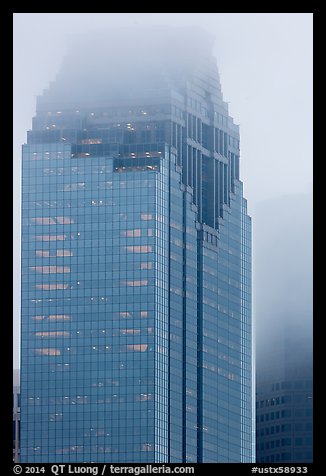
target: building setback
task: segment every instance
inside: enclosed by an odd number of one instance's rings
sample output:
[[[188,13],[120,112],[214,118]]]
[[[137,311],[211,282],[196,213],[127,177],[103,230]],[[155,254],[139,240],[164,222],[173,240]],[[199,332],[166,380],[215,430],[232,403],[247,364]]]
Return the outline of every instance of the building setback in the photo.
[[[239,176],[239,130],[228,113],[228,106],[223,100],[210,38],[200,31],[150,28],[145,32],[120,30],[80,40],[68,55],[57,78],[37,101],[37,112],[23,148],[22,237],[21,462],[252,462],[255,454],[252,370],[251,279],[251,223]]]

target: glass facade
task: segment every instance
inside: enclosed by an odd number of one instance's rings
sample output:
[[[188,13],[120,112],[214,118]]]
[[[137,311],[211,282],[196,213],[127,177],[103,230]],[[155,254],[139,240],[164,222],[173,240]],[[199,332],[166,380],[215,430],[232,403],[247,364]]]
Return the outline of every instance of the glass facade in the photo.
[[[278,379],[267,372],[264,376],[258,373],[257,385],[256,410],[257,452],[257,462],[262,463],[274,462],[293,463],[307,463],[313,461],[313,389],[312,366],[307,362],[286,369],[286,373],[280,372]]]
[[[101,105],[89,105],[81,97],[73,108],[60,93],[60,77],[38,101],[37,113],[23,149],[22,238],[22,353],[21,376],[21,462],[247,462],[254,461],[251,302],[251,226],[239,176],[239,132],[222,99],[215,59],[181,81],[170,82],[166,88],[157,88],[135,96],[126,104],[104,98]]]

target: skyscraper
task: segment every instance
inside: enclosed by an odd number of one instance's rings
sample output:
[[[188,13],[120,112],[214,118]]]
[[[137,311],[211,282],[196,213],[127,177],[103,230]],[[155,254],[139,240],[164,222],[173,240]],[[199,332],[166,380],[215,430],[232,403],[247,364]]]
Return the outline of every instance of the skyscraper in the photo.
[[[269,366],[260,366],[257,375],[257,399],[256,403],[257,425],[257,463],[277,462],[288,463],[308,463],[313,461],[313,380],[311,346],[307,346],[307,339],[301,336],[301,338],[285,339],[282,343],[283,350],[279,349],[280,360],[277,356],[278,364],[271,358]]]
[[[239,175],[239,130],[228,113],[227,104],[223,101],[215,59],[211,54],[212,42],[202,31],[147,28],[112,31],[108,34],[87,35],[72,47],[57,78],[37,101],[37,111],[23,151],[22,248],[21,462],[251,462],[254,457],[251,303],[251,225]]]
[[[257,209],[256,217],[262,224],[256,235],[256,253],[255,280],[256,284],[257,344],[256,412],[257,418],[256,430],[257,454],[257,463],[307,463],[313,460],[313,414],[312,317],[312,192],[311,194],[291,195],[263,202]],[[277,216],[277,227],[270,217]]]

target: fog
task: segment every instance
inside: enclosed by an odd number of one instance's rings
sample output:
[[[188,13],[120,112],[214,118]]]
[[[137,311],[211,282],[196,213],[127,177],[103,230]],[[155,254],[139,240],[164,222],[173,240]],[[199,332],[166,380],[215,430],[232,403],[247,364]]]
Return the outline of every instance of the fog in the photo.
[[[207,68],[211,59],[211,52],[214,41],[214,37],[201,28],[190,27],[153,26],[146,27],[146,33],[138,26],[90,30],[88,35],[76,34],[69,45],[62,67],[38,104],[44,104],[45,111],[52,107],[53,99],[58,110],[66,110],[70,108],[97,107],[126,105],[153,104],[160,102],[159,94],[167,94],[170,84],[175,87],[181,86],[193,76],[199,68]],[[49,95],[51,104],[47,105]],[[213,63],[215,72],[217,65]]]
[[[14,78],[14,134],[13,183],[14,291],[14,368],[19,367],[20,247],[20,186],[21,144],[26,142],[26,131],[30,129],[36,109],[36,98],[58,78],[57,95],[65,101],[64,88],[70,83],[75,85],[69,101],[94,100],[83,93],[86,81],[93,84],[99,98],[107,81],[120,86],[111,91],[120,102],[119,89],[128,88],[129,99],[140,93],[141,88],[162,81],[162,89],[169,78],[156,74],[162,60],[169,62],[171,74],[181,74],[184,70],[198,65],[198,59],[204,62],[206,44],[213,44],[222,87],[224,101],[228,102],[230,114],[240,126],[241,147],[241,179],[244,183],[244,194],[248,201],[249,214],[253,217],[254,249],[254,312],[260,344],[270,335],[272,319],[292,325],[293,319],[307,323],[311,322],[311,233],[312,141],[312,14],[248,13],[105,13],[15,13],[14,18],[13,56]],[[203,45],[195,41],[196,35],[189,35],[189,48],[183,49],[172,27],[177,27],[181,35],[185,26],[208,31]],[[157,27],[170,39],[168,49],[161,48],[156,52],[151,40]],[[69,47],[75,48],[76,54],[69,61],[69,73],[60,80],[60,70]],[[150,63],[146,74],[138,68],[138,57],[146,55]],[[133,31],[134,26],[142,29],[143,35],[135,41]],[[95,40],[102,35],[103,39],[102,47],[94,47]],[[94,71],[100,68],[103,74],[95,76]],[[124,61],[131,54],[134,61]]]
[[[256,365],[258,373],[262,373],[265,369],[270,367],[279,368],[284,366],[284,359],[290,360],[298,365],[308,359],[312,360],[312,286],[313,282],[312,269],[312,189],[309,194],[285,195],[274,199],[261,202],[256,207],[256,220],[254,274],[255,289],[254,304],[256,319]]]

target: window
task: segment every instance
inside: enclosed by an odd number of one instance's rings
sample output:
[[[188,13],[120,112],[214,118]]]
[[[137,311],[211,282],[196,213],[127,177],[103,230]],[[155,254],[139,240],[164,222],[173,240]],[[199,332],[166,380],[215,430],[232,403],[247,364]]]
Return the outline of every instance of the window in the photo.
[[[67,321],[71,319],[71,317],[67,315],[50,315],[47,317],[48,320],[57,321]],[[46,319],[46,318],[45,316],[41,315],[37,315],[32,317],[32,320],[40,321]]]
[[[38,225],[45,225],[64,224],[73,224],[74,220],[69,217],[60,216],[58,217],[40,217],[32,218],[32,223],[34,223]]]
[[[51,225],[56,223],[53,218],[49,217],[36,217],[38,218],[33,218],[31,219],[32,223],[34,223],[38,225]]]
[[[40,355],[51,356],[57,356],[61,355],[61,351],[59,349],[51,348],[38,348],[40,349],[35,349],[35,352]]]
[[[286,446],[290,446],[291,444],[291,440],[292,442],[291,438],[282,438],[281,441],[281,445]]]
[[[73,224],[74,222],[74,220],[73,219],[69,217],[59,216],[60,217],[56,217],[57,223],[60,224]]]
[[[70,250],[57,250],[56,252],[56,256],[59,257],[73,256],[73,252]]]
[[[140,265],[140,269],[152,269],[152,262],[141,262]]]
[[[132,316],[133,315],[129,312],[121,312],[119,313],[120,317],[127,318],[131,318]]]
[[[71,320],[71,317],[68,315],[49,315],[48,318],[48,320],[55,321],[66,321]]]
[[[36,289],[45,290],[61,290],[68,289],[69,285],[69,284],[56,283],[54,284],[46,284],[36,285],[35,287]]]
[[[121,335],[139,335],[140,333],[140,329],[121,329],[120,332]]]
[[[128,286],[132,287],[147,286],[148,284],[148,280],[131,280],[123,282]]]
[[[69,337],[70,333],[66,331],[50,331],[48,332],[36,332],[35,335],[37,337],[45,338],[49,337],[53,338],[60,337]]]
[[[142,451],[151,451],[152,449],[152,445],[148,443],[144,443],[143,445],[142,443],[141,450]]]
[[[147,351],[148,347],[148,345],[146,344],[129,344],[126,346],[127,350],[132,351],[139,352],[143,352]]]
[[[144,245],[140,246],[127,246],[126,249],[128,252],[137,253],[147,253],[152,252],[152,246]]]
[[[50,257],[50,251],[46,251],[36,250],[35,253],[37,257]]]
[[[71,271],[70,267],[64,266],[39,266],[35,267],[30,267],[30,269],[43,274],[49,274],[66,273],[70,273]]]
[[[36,237],[36,241],[46,241],[44,242],[51,241],[63,241],[66,239],[66,235],[39,235],[37,236]]]
[[[120,232],[121,236],[132,237],[140,237],[141,235],[141,230],[139,229],[133,229],[131,230],[124,230]]]
[[[152,395],[151,394],[143,393],[142,393],[136,396],[136,398],[137,401],[148,401],[152,399]]]

